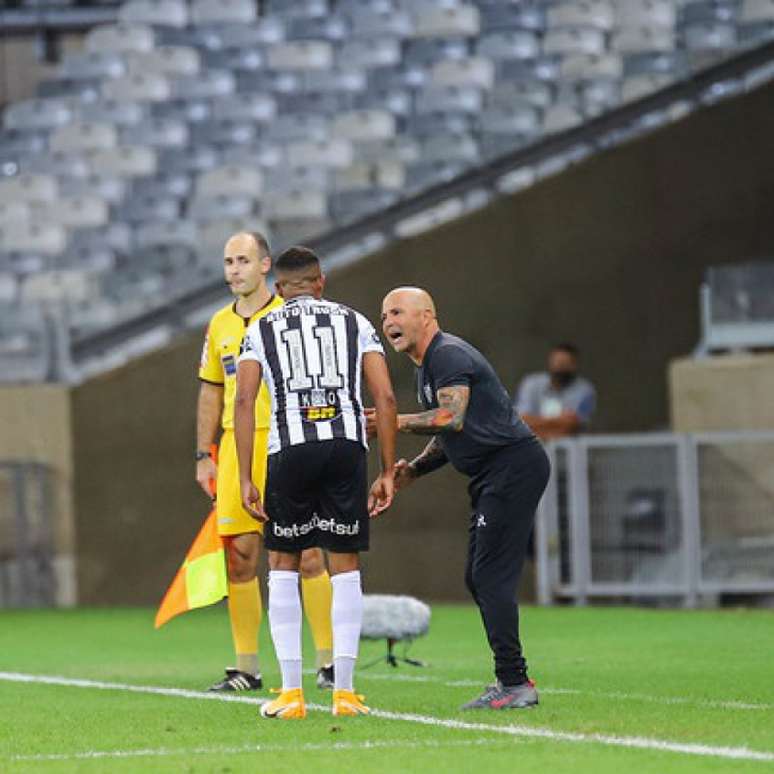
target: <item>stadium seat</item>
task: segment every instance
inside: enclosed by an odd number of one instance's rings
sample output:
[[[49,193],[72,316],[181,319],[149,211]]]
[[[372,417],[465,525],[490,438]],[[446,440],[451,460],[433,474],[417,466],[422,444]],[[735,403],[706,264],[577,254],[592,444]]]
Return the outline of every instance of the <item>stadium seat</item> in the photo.
[[[675,73],[678,77],[685,70],[686,64],[684,53],[676,51],[668,53],[654,53],[636,54],[627,56],[624,62],[624,75],[628,77],[637,75],[666,74]]]
[[[583,111],[586,116],[594,116],[617,105],[621,98],[621,82],[617,79],[598,78],[584,81],[579,87],[582,101]]]
[[[107,202],[95,195],[86,195],[71,197],[60,197],[55,201],[39,205],[35,210],[34,217],[36,221],[61,226],[68,229],[77,228],[96,228],[106,225],[109,219],[109,207]]]
[[[543,115],[543,128],[546,133],[554,133],[564,131],[582,123],[583,118],[581,114],[569,104],[556,104],[548,108]]]
[[[222,260],[223,250],[226,240],[235,233],[243,231],[258,232],[264,234],[271,243],[271,235],[267,224],[259,218],[252,216],[248,218],[211,219],[199,226],[200,241],[198,252],[201,260],[212,264],[218,273],[222,273]],[[212,259],[220,259],[216,261]]]
[[[201,172],[212,168],[219,163],[220,155],[216,149],[207,145],[200,145],[184,149],[164,149],[159,152],[158,159],[158,169],[160,173],[172,174]]]
[[[543,50],[544,54],[561,55],[581,54],[592,55],[599,55],[605,52],[606,46],[605,34],[602,30],[591,27],[563,27],[548,30],[543,40]]]
[[[471,49],[470,42],[464,38],[454,37],[456,38],[432,38],[407,41],[404,46],[403,67],[428,67],[442,60],[455,59],[462,59],[470,56]]]
[[[330,120],[322,116],[311,114],[301,114],[299,115],[281,115],[266,127],[266,139],[277,143],[286,144],[291,142],[308,140],[312,141],[323,141],[329,138],[331,133]]]
[[[227,196],[231,195],[256,197],[263,191],[263,174],[257,165],[253,167],[230,165],[223,165],[198,175],[195,186],[196,196],[201,197]]]
[[[193,0],[190,9],[191,19],[194,25],[221,24],[247,24],[254,23],[257,18],[257,4],[252,0]]]
[[[218,23],[201,25],[188,31],[187,37],[181,39],[179,44],[192,46],[204,50],[236,49],[271,44],[285,40],[286,34],[286,27],[283,21],[275,17],[263,17],[256,21],[249,23]]]
[[[721,51],[731,49],[736,45],[736,28],[734,24],[719,22],[714,23],[709,22],[694,24],[684,27],[682,32],[686,49],[690,51],[701,51],[713,50]]]
[[[289,164],[293,166],[321,166],[334,168],[349,166],[353,161],[353,144],[347,140],[339,138],[332,138],[327,140],[309,141],[298,141],[287,144],[287,159]]]
[[[72,120],[74,112],[72,102],[63,98],[51,98],[47,99],[31,99],[12,103],[6,107],[3,116],[3,124],[6,129],[23,131],[48,130],[65,125]]]
[[[336,192],[365,191],[376,189],[398,191],[402,190],[406,182],[406,169],[404,164],[399,161],[382,161],[375,162],[358,162],[345,168],[337,170],[334,175],[334,188]]]
[[[538,2],[521,2],[517,3],[496,1],[479,3],[481,31],[485,33],[508,30],[527,30],[541,33],[546,27],[546,6]]]
[[[184,199],[191,195],[194,185],[192,176],[184,173],[162,173],[151,177],[136,178],[131,183],[131,192],[133,196],[158,197],[170,197],[178,199]]]
[[[83,178],[74,179],[66,178],[59,181],[59,190],[63,196],[75,196],[96,195],[110,204],[119,204],[127,194],[128,188],[126,180],[120,178],[91,174]]]
[[[675,47],[675,36],[673,30],[660,27],[628,27],[618,29],[613,33],[611,41],[611,50],[624,54],[640,53],[669,52],[673,51]]]
[[[20,305],[5,307],[0,314],[0,380],[14,382],[41,382],[49,375],[52,353],[52,343],[43,318],[36,309]]]
[[[253,124],[242,121],[222,120],[213,119],[191,125],[190,132],[191,141],[194,147],[203,144],[210,145],[214,147],[223,147],[252,144],[258,136],[258,128]]]
[[[258,214],[257,200],[253,197],[242,195],[229,195],[201,196],[197,194],[188,203],[186,214],[189,219],[199,223],[214,219],[247,218]]]
[[[617,0],[615,7],[615,21],[616,27],[643,27],[647,28],[654,27],[672,28],[675,24],[676,18],[676,4],[670,0]]]
[[[380,67],[371,69],[367,74],[367,79],[370,89],[383,92],[395,89],[399,90],[419,88],[427,82],[429,74],[424,65],[411,65]]]
[[[86,178],[92,171],[87,157],[89,152],[73,153],[66,153],[55,151],[50,151],[22,159],[21,167],[24,172],[36,174],[51,174],[61,178]]]
[[[550,5],[547,10],[547,21],[549,32],[552,28],[571,27],[588,27],[606,31],[610,30],[615,22],[615,9],[613,5],[605,0],[579,0],[575,2],[562,2],[555,5]]]
[[[560,67],[560,81],[577,81],[586,79],[603,78],[613,79],[622,77],[623,71],[623,60],[621,56],[616,54],[606,54],[599,56],[575,55],[563,58]]]
[[[36,95],[41,98],[68,98],[83,103],[98,99],[101,93],[103,78],[80,78],[72,79],[52,78],[54,79],[45,78],[37,83]]]
[[[92,171],[121,178],[142,176],[155,174],[157,167],[157,155],[153,148],[138,146],[120,146],[112,149],[89,151],[87,157]]]
[[[89,51],[82,53],[69,53],[64,56],[57,70],[58,76],[64,79],[79,79],[112,78],[119,77],[125,74],[127,69],[125,60],[121,55],[108,51]]]
[[[183,28],[188,24],[188,7],[184,0],[129,0],[121,5],[118,12],[119,21],[125,23],[137,23],[158,26],[165,26]]]
[[[405,135],[400,135],[384,141],[358,142],[354,143],[356,158],[361,162],[374,162],[378,161],[397,162],[405,164],[410,164],[418,161],[420,154],[420,145],[416,139]]]
[[[432,113],[415,114],[406,118],[404,122],[405,131],[421,142],[429,137],[439,133],[444,134],[465,134],[474,131],[474,123],[479,114],[470,112],[440,112]]]
[[[188,144],[189,136],[189,130],[187,125],[180,121],[165,119],[148,118],[139,123],[125,128],[121,130],[120,140],[122,145],[133,146],[144,146],[154,148],[184,147]]]
[[[223,70],[211,70],[200,74],[175,78],[171,81],[172,87],[172,93],[175,98],[183,100],[210,99],[234,93],[236,86],[236,81],[234,76],[231,72]]]
[[[396,122],[394,117],[390,112],[382,110],[358,110],[340,114],[334,121],[332,127],[332,136],[356,142],[387,139],[394,136],[396,132]]]
[[[697,0],[699,1],[688,2],[682,7],[679,20],[682,27],[695,23],[736,22],[740,4],[734,0]]]
[[[346,191],[334,194],[331,199],[330,206],[333,219],[342,224],[355,221],[370,214],[380,212],[398,201],[399,195],[393,190],[380,190],[374,187],[362,190]]]
[[[160,46],[149,52],[140,53],[136,52],[128,52],[125,57],[131,73],[154,74],[170,76],[183,75],[196,75],[201,69],[200,55],[194,48],[181,46]]]
[[[220,119],[234,121],[266,123],[271,121],[275,118],[277,111],[276,99],[272,96],[255,94],[250,95],[234,94],[214,98],[211,103],[212,115]]]
[[[49,141],[50,150],[67,153],[93,149],[104,149],[116,147],[118,140],[118,134],[114,126],[106,123],[84,122],[73,122],[68,125],[59,127],[52,132]]]
[[[769,22],[774,21],[774,0],[743,0],[739,16],[739,21],[743,23],[760,22]]]
[[[317,18],[297,18],[288,20],[286,38],[295,41],[314,40],[321,41],[340,41],[350,37],[351,27],[349,20],[340,15],[332,14]]]
[[[621,95],[623,101],[627,102],[639,99],[663,88],[670,84],[674,79],[672,75],[668,74],[655,74],[639,75],[625,78],[622,84]]]
[[[413,12],[415,28],[414,33],[416,37],[472,37],[480,33],[480,16],[478,8],[472,5],[463,4],[449,7],[430,5],[423,6],[417,2],[417,8]]]
[[[539,108],[546,108],[553,100],[553,88],[545,82],[534,79],[508,82],[497,85],[487,97],[487,105],[503,107],[517,106],[525,104]]]
[[[147,52],[153,50],[155,43],[155,38],[153,28],[147,25],[139,24],[117,24],[113,25],[104,25],[92,28],[85,36],[85,47],[88,52],[103,52],[111,54],[130,52]]]
[[[263,69],[266,63],[266,55],[261,48],[253,46],[248,48],[230,49],[225,49],[203,52],[202,61],[204,69],[211,69],[254,72]]]
[[[63,252],[67,243],[67,233],[65,228],[59,225],[44,222],[38,223],[31,221],[19,221],[7,224],[0,229],[0,250],[8,252],[33,252],[49,256],[53,256]]]
[[[270,225],[273,236],[273,240],[279,249],[320,236],[331,230],[333,224],[328,216],[319,218],[286,218],[270,221]]]
[[[479,161],[479,152],[477,143],[472,134],[438,134],[428,138],[422,142],[422,148],[421,157],[424,162],[429,164],[438,163],[452,163],[471,164]]]
[[[262,202],[264,215],[271,220],[325,219],[328,215],[327,198],[323,192],[317,191],[299,190],[277,193],[268,190]]]
[[[0,305],[8,306],[17,302],[19,294],[19,285],[17,277],[14,273],[4,271],[0,273]],[[2,222],[0,219],[0,228],[2,228]]]
[[[753,46],[760,45],[774,39],[774,21],[763,21],[743,24],[738,26],[738,41],[740,45]]]
[[[436,86],[451,86],[463,88],[470,87],[488,90],[493,87],[495,78],[495,68],[493,63],[490,59],[480,56],[456,60],[447,60],[438,62],[431,68],[429,83]]]
[[[135,73],[103,82],[102,93],[104,98],[118,102],[126,101],[131,102],[142,102],[165,101],[169,99],[172,94],[170,82],[167,78],[161,75],[148,73]]]
[[[142,250],[147,248],[171,246],[180,246],[195,250],[198,243],[198,228],[192,221],[178,220],[171,223],[158,223],[150,222],[140,225],[135,232],[135,243],[138,249]]]
[[[5,225],[19,221],[29,221],[31,216],[31,209],[28,202],[15,200],[10,198],[4,201],[0,198],[0,228]],[[0,197],[4,195],[0,189]],[[8,191],[5,195],[8,196]]]
[[[418,92],[416,106],[416,111],[419,115],[431,113],[442,113],[447,112],[478,113],[483,105],[483,94],[480,89],[472,88],[460,88],[448,86],[427,86]]]
[[[450,181],[466,169],[467,165],[463,163],[438,162],[428,161],[423,160],[409,166],[408,170],[407,191],[417,192],[429,187]]]
[[[172,197],[133,195],[115,209],[115,215],[123,222],[134,225],[145,222],[158,221],[172,222],[177,220],[181,213],[180,200]]]
[[[36,273],[26,278],[22,284],[21,291],[21,298],[24,303],[49,303],[63,300],[68,303],[75,304],[82,303],[95,296],[98,292],[96,277],[93,272],[75,269],[68,269]]]
[[[330,42],[305,40],[306,41],[292,41],[281,43],[277,43],[269,47],[267,51],[267,59],[269,67],[273,69],[291,71],[324,70],[332,68],[334,57],[333,47]]]
[[[489,134],[501,134],[521,136],[536,136],[541,127],[540,110],[525,104],[514,104],[509,106],[497,106],[489,107],[482,112],[479,118],[479,126],[482,132]]]
[[[371,89],[355,98],[354,107],[360,110],[378,110],[383,109],[400,118],[407,118],[412,112],[415,103],[414,96],[409,89],[399,89]]]
[[[109,100],[100,100],[95,102],[82,105],[78,108],[78,116],[81,121],[110,124],[120,127],[139,123],[146,115],[143,105],[136,102]]]
[[[106,248],[120,255],[125,256],[129,254],[134,246],[133,231],[128,224],[113,220],[107,227],[97,228],[84,228],[74,229],[69,232],[67,250],[69,252],[91,252]]]
[[[16,158],[41,152],[46,150],[47,145],[47,138],[44,131],[36,132],[17,130],[4,130],[0,129],[0,152],[7,156]]]
[[[380,67],[395,66],[401,64],[401,48],[400,41],[394,38],[378,38],[367,40],[362,39],[346,41],[337,51],[336,59],[340,67],[351,67],[361,69]]]
[[[476,54],[495,60],[506,60],[533,59],[539,55],[541,50],[539,36],[530,30],[495,30],[479,38],[476,44]]]
[[[381,10],[370,8],[352,10],[350,18],[353,38],[376,38],[380,37],[409,38],[413,36],[414,30],[414,22],[412,17],[408,12],[391,9],[385,9]]]
[[[59,188],[56,178],[49,174],[22,174],[6,178],[0,178],[0,205],[7,205],[17,203],[34,203],[55,201],[59,194]]]

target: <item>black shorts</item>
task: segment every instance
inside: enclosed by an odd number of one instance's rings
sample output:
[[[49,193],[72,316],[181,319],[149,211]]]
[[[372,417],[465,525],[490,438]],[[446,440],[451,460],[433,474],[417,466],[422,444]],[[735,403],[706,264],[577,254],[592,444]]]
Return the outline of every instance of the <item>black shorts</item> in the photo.
[[[269,519],[264,530],[265,544],[268,550],[297,553],[308,548],[319,547],[332,552],[345,553],[365,551],[369,546],[368,488],[366,451],[359,443],[342,438],[291,446],[269,456],[266,489],[266,509]]]

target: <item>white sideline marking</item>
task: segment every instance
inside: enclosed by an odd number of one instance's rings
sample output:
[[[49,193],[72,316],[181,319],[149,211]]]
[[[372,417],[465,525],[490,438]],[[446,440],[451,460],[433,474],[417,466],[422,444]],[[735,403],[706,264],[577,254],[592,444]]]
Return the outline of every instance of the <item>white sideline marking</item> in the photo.
[[[476,723],[408,713],[399,713],[371,708],[370,715],[374,717],[458,730],[505,734],[515,737],[536,738],[577,743],[592,743],[618,747],[663,751],[699,756],[729,759],[774,762],[774,752],[752,750],[746,747],[730,747],[678,742],[640,737],[628,737],[600,734],[590,734],[557,731],[538,727]],[[0,680],[16,682],[112,690],[194,699],[254,704],[264,703],[268,699],[253,697],[233,696],[182,689],[135,685],[51,676],[8,672],[0,672]],[[330,711],[329,705],[307,704],[309,710]]]
[[[585,691],[577,689],[546,687],[538,685],[538,689],[540,693],[559,695],[581,695],[620,700],[626,700],[666,704],[682,704],[717,709],[758,710],[774,710],[774,704],[747,702],[735,700],[713,700],[695,699],[684,697],[659,696],[646,694],[621,692]],[[440,684],[449,687],[482,687],[484,682],[467,679],[451,681],[445,681],[434,677],[391,674],[371,674],[366,670],[359,670],[357,674],[359,680],[378,680],[412,682]]]
[[[476,740],[450,740],[441,742],[434,740],[416,741],[404,740],[324,743],[282,744],[253,744],[238,746],[142,749],[138,750],[89,751],[78,753],[19,755],[11,757],[15,761],[54,761],[84,759],[149,757],[157,757],[183,755],[232,754],[266,752],[364,750],[387,748],[391,749],[400,748],[407,749],[486,746],[492,745],[492,739],[480,739]]]

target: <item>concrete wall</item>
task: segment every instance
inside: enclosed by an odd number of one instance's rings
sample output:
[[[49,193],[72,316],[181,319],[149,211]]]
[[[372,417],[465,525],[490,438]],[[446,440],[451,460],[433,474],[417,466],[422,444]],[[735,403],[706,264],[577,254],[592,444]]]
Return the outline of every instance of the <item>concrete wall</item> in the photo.
[[[70,394],[66,387],[55,385],[31,385],[0,388],[0,459],[7,461],[40,463],[50,468],[53,474],[53,501],[50,505],[54,520],[55,573],[57,582],[57,603],[66,606],[76,602],[75,569],[76,538],[73,502],[73,456]]]
[[[665,370],[671,359],[691,351],[698,339],[698,289],[705,266],[764,254],[774,246],[774,219],[769,216],[774,187],[772,84],[756,93],[713,107],[634,143],[606,152],[567,172],[430,233],[401,242],[329,278],[329,297],[350,303],[376,321],[384,293],[394,285],[416,283],[435,294],[443,327],[469,339],[492,360],[509,390],[524,373],[541,368],[548,345],[559,339],[574,339],[583,349],[584,372],[598,385],[600,404],[595,429],[613,432],[652,430],[669,424]],[[157,601],[207,508],[193,480],[195,375],[201,341],[197,334],[176,342],[174,346],[76,389],[73,400],[80,596],[84,603],[144,603]],[[374,524],[373,549],[366,561],[366,585],[372,591],[413,593],[428,599],[464,599],[463,575],[468,507],[464,479],[445,469],[403,494],[393,510]],[[391,354],[389,358],[402,410],[415,409],[410,363]],[[413,455],[422,442],[402,438],[400,451]]]

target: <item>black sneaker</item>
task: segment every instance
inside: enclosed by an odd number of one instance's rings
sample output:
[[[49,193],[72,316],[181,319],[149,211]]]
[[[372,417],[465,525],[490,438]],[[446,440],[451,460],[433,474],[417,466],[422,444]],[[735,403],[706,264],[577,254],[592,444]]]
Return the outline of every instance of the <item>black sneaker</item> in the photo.
[[[334,668],[332,663],[321,667],[317,672],[316,682],[318,689],[334,689]]]
[[[262,679],[260,675],[252,675],[234,668],[225,668],[225,678],[211,686],[207,691],[214,692],[226,692],[239,691],[258,690],[262,688]]]
[[[487,687],[481,696],[463,705],[461,710],[478,709],[493,709],[497,710],[504,709],[523,708],[538,705],[538,694],[533,682],[530,680],[517,686],[505,686],[499,681],[494,685]]]

